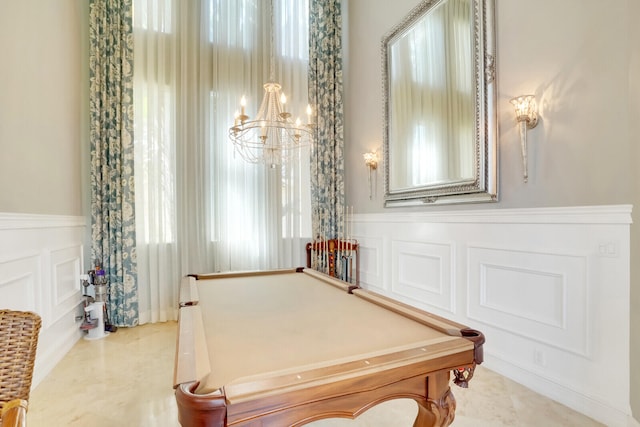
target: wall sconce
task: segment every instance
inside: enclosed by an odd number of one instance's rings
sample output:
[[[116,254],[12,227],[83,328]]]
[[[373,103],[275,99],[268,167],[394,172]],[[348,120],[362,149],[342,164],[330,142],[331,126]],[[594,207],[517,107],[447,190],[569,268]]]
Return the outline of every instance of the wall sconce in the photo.
[[[511,104],[515,107],[516,115],[516,119],[519,129],[523,161],[523,165],[524,183],[528,182],[527,149],[527,129],[533,129],[538,123],[537,107],[534,95],[521,95],[510,100]]]
[[[365,163],[369,170],[368,180],[369,190],[369,199],[372,200],[372,171],[377,169],[378,161],[378,156],[376,152],[370,152],[363,154],[364,159]]]

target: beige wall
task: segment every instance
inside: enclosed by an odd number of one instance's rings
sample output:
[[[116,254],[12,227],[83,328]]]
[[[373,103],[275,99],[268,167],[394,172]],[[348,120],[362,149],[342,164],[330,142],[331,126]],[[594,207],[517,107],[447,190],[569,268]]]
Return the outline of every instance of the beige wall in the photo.
[[[87,127],[86,102],[87,73],[86,48],[87,33],[86,14],[88,9],[86,0],[19,0],[21,1],[0,1],[0,212],[75,215],[82,215],[82,171],[85,166],[81,156],[86,155],[82,146],[86,141]]]
[[[632,409],[635,419],[640,419],[640,369],[632,362],[640,360],[640,265],[637,261],[640,255],[640,230],[636,224],[640,224],[640,190],[638,186],[640,179],[640,171],[637,166],[632,168],[632,173],[627,175],[632,182],[636,184],[633,195],[634,212],[633,217],[634,224],[631,228],[631,324],[631,352],[632,370],[630,378],[631,383]],[[629,0],[629,12],[626,17],[626,24],[630,30],[630,36],[629,85],[629,95],[630,139],[632,150],[629,157],[635,166],[640,164],[640,50],[640,30],[635,21],[640,14],[640,2],[633,0]]]
[[[639,176],[632,164],[639,161],[640,100],[640,32],[632,21],[640,12],[640,2],[633,0],[609,0],[604,8],[601,0],[539,0],[534,3],[526,0],[496,0],[497,42],[497,80],[499,136],[499,203],[412,208],[416,211],[603,205],[610,204],[632,204],[640,206]],[[346,197],[357,213],[398,212],[401,208],[384,209],[383,204],[383,167],[376,172],[377,187],[373,199],[369,201],[366,170],[361,153],[382,147],[383,133],[380,42],[383,36],[417,4],[420,0],[347,0],[345,20],[346,35],[345,92]],[[519,140],[509,99],[516,95],[531,92],[538,96],[541,107],[541,122],[529,135],[529,183],[523,183]],[[640,324],[639,267],[633,267],[631,309],[631,361],[640,358]],[[636,418],[640,418],[640,366],[632,363],[632,406]],[[640,250],[640,234],[632,226],[632,263]]]
[[[454,209],[559,206],[632,203],[633,182],[619,178],[631,173],[629,114],[629,56],[640,45],[631,45],[627,20],[631,1],[611,0],[604,9],[600,0],[538,0],[533,8],[527,0],[498,1],[496,5],[497,35],[497,67],[499,139],[499,180],[500,202],[496,204],[459,206]],[[347,35],[345,132],[347,161],[346,188],[348,201],[360,212],[383,212],[383,168],[377,169],[377,195],[369,202],[366,171],[361,154],[375,147],[382,148],[382,105],[380,39],[417,4],[420,0],[348,0]],[[530,91],[538,96],[541,107],[541,120],[537,128],[529,133],[529,183],[523,183],[519,139],[509,98]],[[445,206],[428,209],[453,209]],[[521,20],[525,10],[530,15]]]

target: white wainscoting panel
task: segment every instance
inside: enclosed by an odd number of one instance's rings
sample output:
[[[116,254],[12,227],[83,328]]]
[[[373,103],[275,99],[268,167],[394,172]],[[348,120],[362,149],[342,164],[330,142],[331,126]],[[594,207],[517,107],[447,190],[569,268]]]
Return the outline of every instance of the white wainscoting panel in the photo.
[[[587,336],[590,321],[587,302],[588,284],[586,271],[587,261],[586,256],[573,256],[566,254],[540,253],[520,251],[515,247],[510,250],[473,247],[469,247],[468,316],[471,319],[583,356],[588,357]]]
[[[442,244],[392,240],[391,245],[391,266],[392,276],[391,289],[393,293],[416,302],[421,302],[451,313],[455,311],[454,296],[452,284],[453,272],[452,246],[448,244]]]
[[[40,302],[40,298],[36,298],[40,291],[35,287],[40,284],[41,271],[39,255],[27,255],[16,258],[0,260],[0,306],[5,307],[15,307],[15,309],[25,311],[38,311],[41,309]]]
[[[628,426],[631,419],[629,392],[629,344],[630,240],[631,206],[627,205],[528,209],[497,209],[439,212],[389,212],[382,214],[357,214],[353,216],[353,234],[361,246],[361,286],[480,330],[486,335],[485,354],[486,367],[513,379],[542,394],[552,398],[609,426]]]
[[[32,387],[36,386],[61,359],[82,335],[75,317],[82,314],[82,293],[79,276],[82,272],[85,229],[85,217],[0,213],[0,308],[29,311],[34,311],[42,317],[42,328],[40,332]]]
[[[82,246],[74,246],[70,247],[51,251],[51,275],[52,307],[53,311],[51,319],[54,322],[59,320],[70,311],[75,310],[78,303],[78,297],[81,292],[79,275],[82,270],[81,262],[82,258]]]
[[[360,245],[359,250],[359,258],[360,284],[371,288],[375,288],[379,284],[383,283],[382,273],[383,269],[383,261],[384,257],[383,252],[383,243],[381,239],[364,237],[359,240]]]

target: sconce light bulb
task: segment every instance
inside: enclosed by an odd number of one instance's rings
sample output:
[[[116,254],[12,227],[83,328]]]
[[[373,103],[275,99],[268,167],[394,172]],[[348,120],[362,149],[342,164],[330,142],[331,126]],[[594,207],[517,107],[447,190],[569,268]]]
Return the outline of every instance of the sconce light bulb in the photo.
[[[537,106],[534,95],[521,95],[511,99],[510,103],[514,106],[516,114],[516,120],[519,122],[523,122],[523,121],[527,123],[527,128],[532,129],[537,125]]]
[[[369,152],[362,154],[365,161],[365,164],[368,168],[368,174],[369,196],[370,201],[373,195],[372,188],[372,171],[377,168],[378,158],[377,154],[374,150],[373,152]]]
[[[366,166],[367,166],[371,169],[376,169],[377,167],[378,160],[377,153],[375,152],[369,152],[363,154]]]
[[[528,158],[527,135],[527,129],[533,129],[537,124],[537,107],[534,95],[521,95],[510,100],[511,104],[514,106],[519,130],[523,164],[523,179],[526,184],[528,181]]]

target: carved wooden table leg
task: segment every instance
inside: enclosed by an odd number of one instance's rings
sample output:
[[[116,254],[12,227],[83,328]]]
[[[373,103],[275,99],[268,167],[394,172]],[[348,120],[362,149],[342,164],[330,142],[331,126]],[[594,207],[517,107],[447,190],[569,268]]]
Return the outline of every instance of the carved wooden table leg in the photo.
[[[453,422],[455,414],[456,404],[454,396],[449,387],[449,371],[443,371],[430,375],[427,379],[427,399],[422,401],[417,401],[418,405],[418,413],[413,427],[444,427],[448,426]]]

